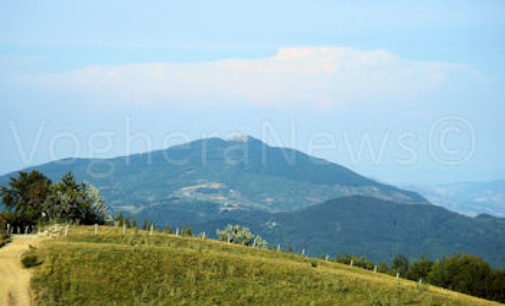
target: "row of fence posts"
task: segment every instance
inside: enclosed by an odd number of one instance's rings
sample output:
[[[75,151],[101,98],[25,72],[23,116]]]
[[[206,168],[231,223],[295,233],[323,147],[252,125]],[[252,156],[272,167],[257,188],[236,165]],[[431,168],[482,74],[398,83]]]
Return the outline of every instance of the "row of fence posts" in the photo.
[[[21,226],[20,228],[19,226],[16,227],[12,226],[9,224],[7,224],[6,227],[6,232],[8,235],[17,234],[26,234],[33,233],[34,231],[34,227],[32,226],[26,226],[23,233]]]
[[[6,228],[8,235],[17,234],[21,234],[21,229],[18,225],[16,232],[14,234],[14,227],[7,223],[7,228]],[[30,226],[26,226],[24,234],[33,233],[34,229],[32,225],[30,232]],[[69,225],[67,224],[64,231],[64,237],[68,237]],[[94,224],[94,236],[98,235],[98,224]],[[152,223],[149,229],[149,235],[151,236],[153,235],[154,227]],[[230,233],[228,233],[227,240],[228,245],[233,241]],[[122,230],[122,234],[125,235],[126,233],[126,224],[123,224]],[[252,247],[255,248],[257,244],[257,237],[255,237],[253,243]],[[280,244],[277,244],[276,252],[280,252],[281,248]],[[373,273],[377,273],[378,265],[374,265]],[[205,230],[202,234],[202,240],[206,240],[206,235]],[[306,255],[305,249],[302,249],[301,256],[305,257]],[[175,233],[176,236],[179,236],[179,227],[177,227]],[[352,268],[355,262],[351,259],[349,264]],[[329,255],[325,255],[325,261],[328,262],[330,257]],[[399,279],[401,273],[396,273],[396,278]],[[38,233],[42,232],[41,231],[40,227],[38,227]],[[422,284],[422,279],[419,279],[419,284]],[[55,230],[57,230],[57,226],[55,223]]]

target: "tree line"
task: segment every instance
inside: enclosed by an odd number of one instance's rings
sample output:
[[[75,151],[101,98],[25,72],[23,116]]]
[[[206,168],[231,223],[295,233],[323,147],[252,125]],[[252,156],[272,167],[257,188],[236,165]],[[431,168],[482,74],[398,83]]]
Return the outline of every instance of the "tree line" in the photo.
[[[104,199],[97,188],[86,182],[78,183],[71,172],[64,174],[60,181],[54,184],[51,180],[40,172],[34,170],[30,172],[19,172],[18,177],[11,177],[7,186],[1,186],[0,191],[3,207],[0,213],[0,231],[5,232],[8,224],[13,228],[32,228],[37,225],[53,223],[92,224],[106,224],[112,222],[112,216],[107,207]]]
[[[505,270],[491,268],[489,264],[479,257],[466,254],[455,254],[451,256],[446,256],[440,259],[432,260],[426,255],[422,255],[419,259],[413,260],[411,263],[405,255],[397,254],[393,258],[390,264],[383,262],[377,264],[377,272],[389,274],[394,276],[398,274],[403,278],[415,281],[419,281],[455,291],[495,301],[505,302]],[[354,266],[370,270],[375,269],[376,263],[363,257],[358,257],[354,255],[337,256],[334,260],[339,263],[350,264],[352,260]]]

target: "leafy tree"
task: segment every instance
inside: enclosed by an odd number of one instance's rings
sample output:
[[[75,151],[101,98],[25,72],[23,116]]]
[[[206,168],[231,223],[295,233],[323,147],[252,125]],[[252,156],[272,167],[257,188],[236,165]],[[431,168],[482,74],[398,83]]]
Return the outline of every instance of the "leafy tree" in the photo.
[[[28,173],[24,172],[19,172],[18,177],[11,177],[8,186],[2,186],[0,189],[0,195],[2,198],[2,202],[8,210],[18,213],[18,217],[17,222],[21,222],[15,225],[17,226],[34,225],[41,218],[43,211],[43,204],[50,193],[51,180],[38,171],[32,171]]]
[[[450,257],[446,257],[439,261],[435,261],[431,271],[428,276],[428,279],[431,284],[460,292],[478,296],[485,297],[486,289],[484,285],[491,272],[490,266],[480,258],[475,256],[463,254],[457,254]]]
[[[255,239],[257,247],[267,248],[267,242],[259,236],[252,233],[249,228],[243,227],[239,225],[229,225],[223,230],[217,230],[217,235],[219,239],[223,241],[227,241],[230,235],[231,242],[236,244],[240,244],[249,246],[253,246]]]
[[[420,279],[426,280],[426,279],[431,271],[432,269],[433,263],[432,259],[431,261],[426,254],[422,255],[419,260],[417,260],[413,261],[407,273],[407,278],[416,281]]]
[[[111,213],[106,205],[106,201],[97,188],[89,183],[85,182],[83,185],[84,191],[84,201],[89,205],[88,209],[85,213],[87,224],[97,223],[100,224],[108,224],[112,223],[113,218]]]
[[[393,257],[392,264],[392,268],[394,272],[399,273],[401,274],[399,275],[405,276],[409,268],[409,261],[407,257],[403,255],[399,254],[397,254]]]
[[[486,290],[485,298],[502,302],[503,304],[505,301],[505,270],[493,270],[487,277],[485,286]]]
[[[84,186],[76,183],[75,178],[71,172],[67,172],[56,185],[51,186],[51,192],[44,203],[44,209],[51,221],[60,222],[66,222],[70,221],[78,223],[86,220],[86,212],[90,209],[90,205],[86,200]]]

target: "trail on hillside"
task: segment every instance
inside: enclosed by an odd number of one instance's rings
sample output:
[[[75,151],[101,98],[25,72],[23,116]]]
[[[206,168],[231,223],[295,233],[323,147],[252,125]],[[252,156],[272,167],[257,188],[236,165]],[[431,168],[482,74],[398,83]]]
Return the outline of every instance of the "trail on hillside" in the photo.
[[[20,259],[22,254],[29,249],[29,245],[36,245],[38,241],[37,235],[20,235],[18,236],[13,236],[12,241],[0,249],[0,305],[19,305],[23,306],[31,304],[30,289],[31,270],[23,268]]]

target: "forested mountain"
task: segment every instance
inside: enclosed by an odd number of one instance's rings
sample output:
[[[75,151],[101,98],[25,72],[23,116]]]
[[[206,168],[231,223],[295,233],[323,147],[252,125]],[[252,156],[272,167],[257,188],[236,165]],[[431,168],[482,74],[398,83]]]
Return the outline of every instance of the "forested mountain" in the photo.
[[[251,137],[246,137],[241,139],[227,140],[216,138],[204,139],[158,151],[111,159],[72,159],[57,161],[31,168],[40,171],[52,179],[57,181],[66,171],[72,171],[78,180],[85,180],[98,187],[107,199],[110,206],[117,211],[124,210],[136,213],[149,206],[158,205],[172,199],[181,199],[187,202],[202,201],[220,204],[220,208],[228,210],[248,208],[260,209],[272,212],[281,211],[291,211],[338,197],[353,195],[365,195],[405,203],[428,203],[425,199],[417,194],[371,180],[337,164],[313,157],[292,149],[273,147]],[[6,184],[11,173],[0,178],[0,185]]]
[[[312,256],[319,256],[323,254],[354,254],[358,256],[365,256],[375,261],[390,261],[395,254],[400,253],[412,258],[419,258],[423,253],[432,258],[439,258],[456,253],[466,253],[480,256],[495,267],[505,267],[505,219],[488,216],[470,217],[461,215],[437,206],[419,204],[409,205],[363,196],[350,196],[336,199],[295,211],[272,213],[261,211],[235,211],[219,213],[217,207],[202,203],[193,205],[191,210],[178,210],[179,204],[144,211],[142,217],[155,220],[156,224],[178,226],[189,224],[198,232],[205,231],[211,235],[215,233],[215,228],[222,228],[227,224],[239,224],[249,227],[268,241],[274,246],[278,243],[286,250],[290,245],[297,253],[304,249]]]

